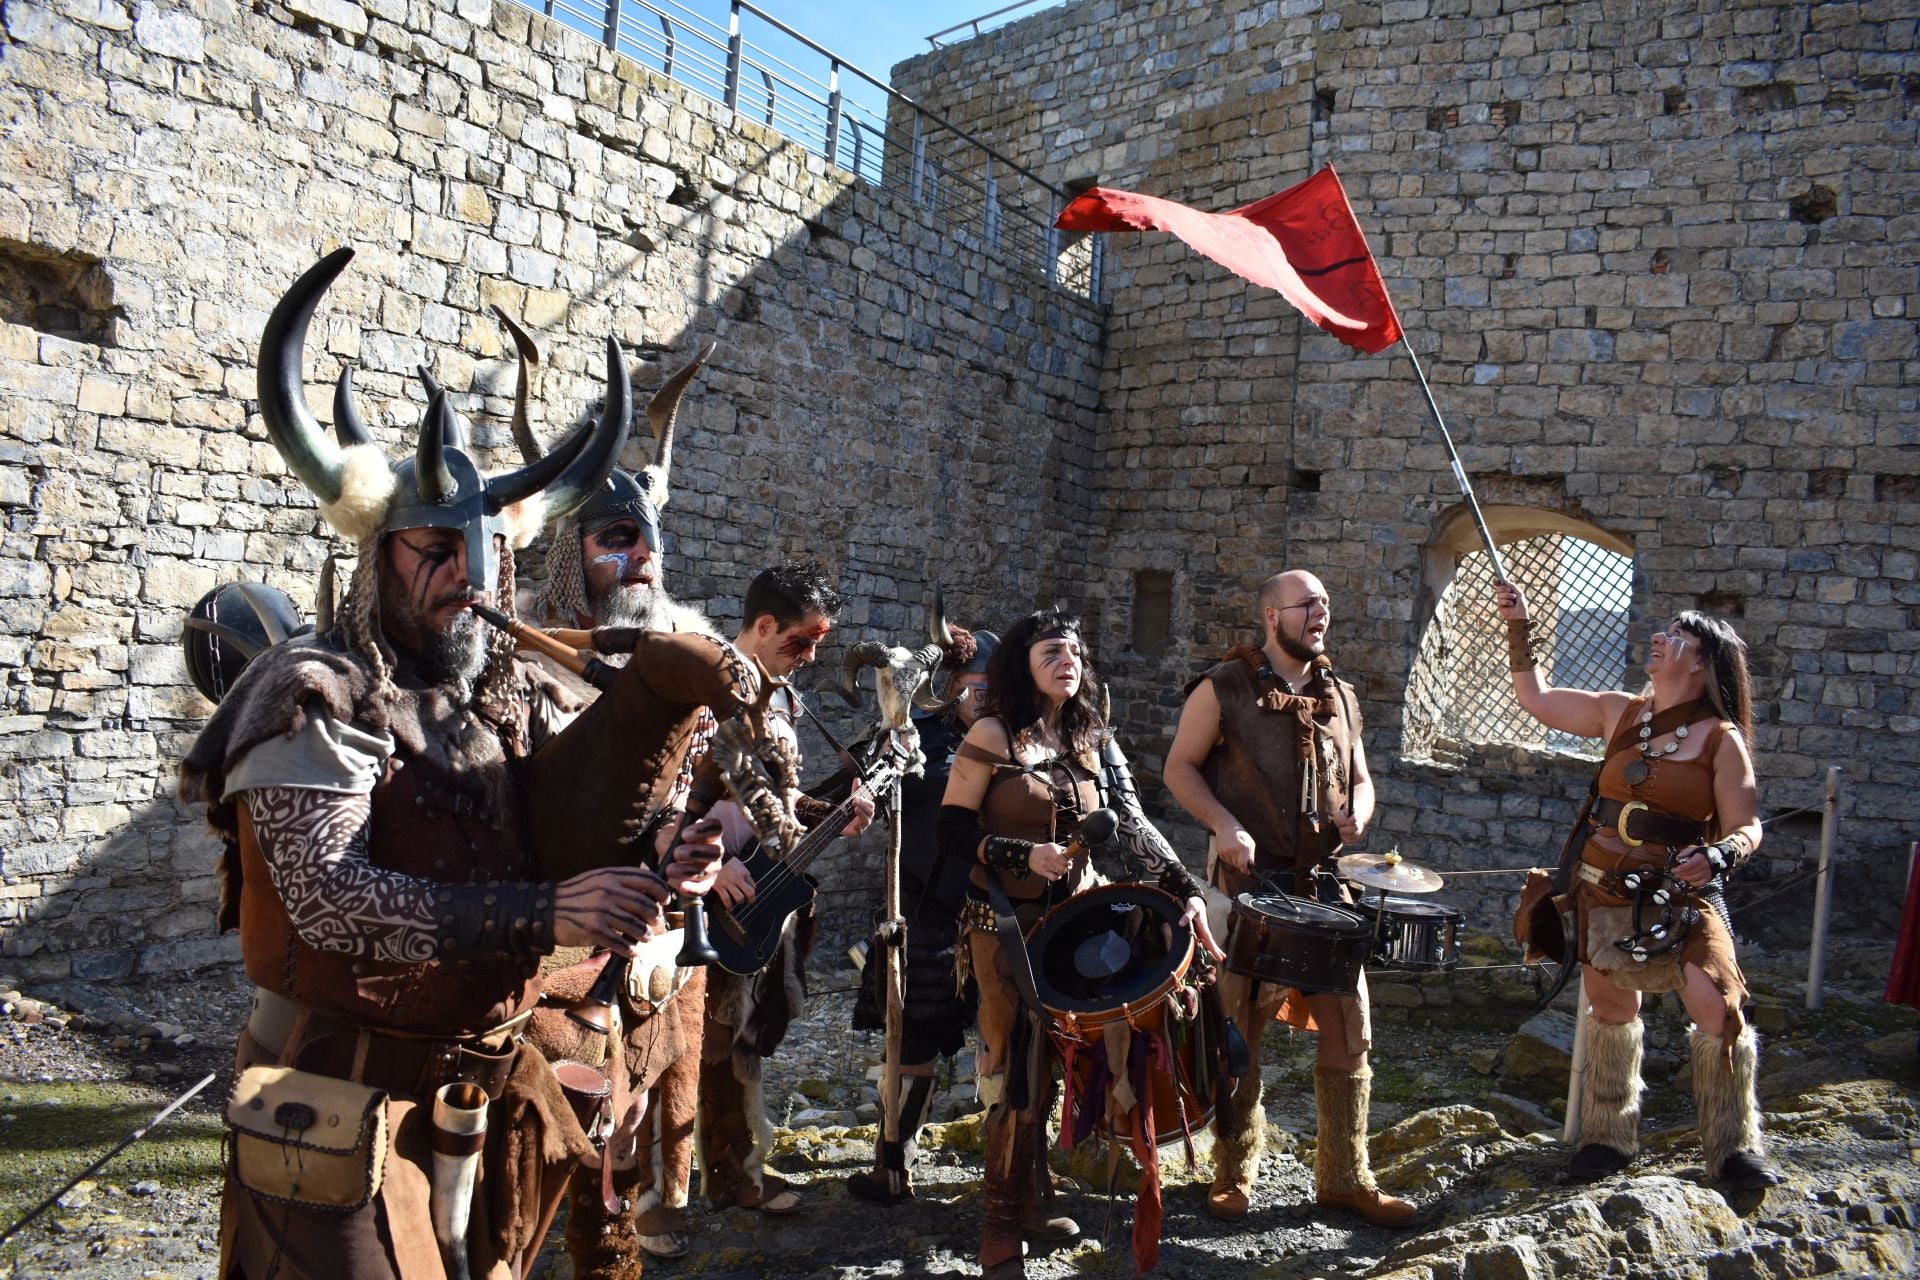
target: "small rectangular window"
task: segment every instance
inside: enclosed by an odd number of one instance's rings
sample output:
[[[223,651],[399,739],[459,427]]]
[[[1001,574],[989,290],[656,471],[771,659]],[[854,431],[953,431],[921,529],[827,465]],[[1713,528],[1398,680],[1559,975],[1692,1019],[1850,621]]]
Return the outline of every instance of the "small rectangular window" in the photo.
[[[1137,653],[1155,657],[1165,655],[1170,642],[1173,578],[1170,572],[1155,570],[1141,570],[1134,575],[1134,594],[1132,648]]]

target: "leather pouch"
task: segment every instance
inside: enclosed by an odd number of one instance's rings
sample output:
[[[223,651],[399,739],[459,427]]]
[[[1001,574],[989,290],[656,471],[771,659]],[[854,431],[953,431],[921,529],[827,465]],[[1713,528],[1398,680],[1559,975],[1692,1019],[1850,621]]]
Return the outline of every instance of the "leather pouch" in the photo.
[[[1534,963],[1542,959],[1564,963],[1568,943],[1565,922],[1571,903],[1566,895],[1556,895],[1551,877],[1538,868],[1528,871],[1513,922],[1513,932],[1516,943],[1522,948],[1524,963]]]
[[[233,1170],[240,1184],[260,1198],[309,1209],[348,1212],[367,1205],[382,1185],[389,1146],[386,1092],[367,1085],[281,1066],[255,1065],[240,1072],[224,1112],[233,1150]]]

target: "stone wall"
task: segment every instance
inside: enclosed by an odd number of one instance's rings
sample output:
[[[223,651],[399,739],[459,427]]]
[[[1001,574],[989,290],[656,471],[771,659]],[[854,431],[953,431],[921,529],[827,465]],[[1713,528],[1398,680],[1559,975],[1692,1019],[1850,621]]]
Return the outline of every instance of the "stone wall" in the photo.
[[[1895,908],[1920,807],[1914,632],[1920,489],[1916,415],[1920,70],[1913,18],[1900,5],[1735,3],[1241,0],[1082,0],[900,65],[897,86],[1057,181],[1094,180],[1224,210],[1265,196],[1330,161],[1338,167],[1484,501],[1553,509],[1633,544],[1635,648],[1659,618],[1695,605],[1729,616],[1753,648],[1763,813],[1819,803],[1825,765],[1846,770],[1839,899],[1850,922],[1884,925]],[[1586,774],[1579,763],[1488,748],[1449,768],[1399,756],[1401,707],[1421,624],[1432,609],[1427,560],[1459,498],[1405,356],[1357,356],[1165,235],[1123,236],[1108,244],[1109,335],[1095,480],[1108,533],[1101,652],[1142,755],[1168,737],[1181,681],[1245,632],[1253,586],[1281,563],[1316,569],[1334,595],[1334,655],[1363,694],[1384,810],[1372,841],[1447,868],[1507,867],[1551,856]],[[1137,567],[1172,572],[1174,633],[1163,658],[1132,654],[1126,606]],[[1755,875],[1784,875],[1809,855],[1817,818],[1776,825]],[[1518,884],[1493,877],[1448,888],[1487,925],[1498,921]],[[1746,923],[1803,931],[1806,893]]]
[[[1098,382],[1098,311],[976,255],[951,253],[917,209],[876,196],[779,138],[515,5],[484,0],[292,0],[288,5],[64,0],[6,5],[0,72],[0,471],[0,661],[7,669],[0,719],[0,947],[10,972],[95,976],[185,967],[234,954],[212,931],[215,847],[172,796],[173,768],[210,708],[187,686],[177,641],[183,614],[213,584],[245,576],[283,587],[306,609],[331,540],[264,435],[254,404],[253,344],[278,293],[317,256],[344,243],[360,251],[315,323],[307,362],[316,413],[331,420],[329,386],[344,361],[356,362],[363,414],[391,451],[409,447],[425,400],[412,369],[429,360],[496,467],[513,461],[504,423],[514,378],[489,308],[496,303],[543,336],[549,363],[536,384],[536,427],[550,438],[597,407],[607,333],[630,352],[642,396],[708,338],[721,345],[682,414],[668,529],[670,586],[732,625],[749,577],[787,555],[816,555],[837,572],[850,601],[841,623],[849,637],[918,635],[931,579],[941,576],[957,617],[1049,595],[1078,580],[1088,555],[1060,512],[1085,506]],[[866,914],[876,839],[829,860],[833,908],[848,927]]]

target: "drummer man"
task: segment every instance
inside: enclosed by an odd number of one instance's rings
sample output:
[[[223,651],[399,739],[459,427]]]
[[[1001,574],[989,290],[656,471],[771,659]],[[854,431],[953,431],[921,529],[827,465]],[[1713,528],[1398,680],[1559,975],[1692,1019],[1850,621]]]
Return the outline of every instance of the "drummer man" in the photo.
[[[1347,901],[1345,889],[1329,874],[1339,850],[1363,837],[1373,814],[1374,793],[1362,746],[1362,721],[1352,687],[1335,676],[1325,646],[1330,616],[1327,589],[1311,572],[1289,571],[1268,578],[1257,594],[1264,644],[1238,646],[1190,685],[1163,776],[1177,801],[1212,834],[1208,863],[1215,932],[1223,934],[1230,897],[1265,885],[1301,896]],[[1374,1226],[1404,1226],[1415,1216],[1415,1207],[1378,1189],[1367,1160],[1370,1022],[1364,975],[1356,996],[1305,993],[1222,971],[1219,986],[1224,1007],[1253,1050],[1254,1062],[1216,1118],[1215,1172],[1207,1206],[1214,1217],[1232,1222],[1247,1215],[1265,1137],[1258,1052],[1262,1029],[1275,1016],[1297,1028],[1319,1032],[1315,1085],[1318,1119],[1314,1180],[1320,1205],[1354,1211]]]

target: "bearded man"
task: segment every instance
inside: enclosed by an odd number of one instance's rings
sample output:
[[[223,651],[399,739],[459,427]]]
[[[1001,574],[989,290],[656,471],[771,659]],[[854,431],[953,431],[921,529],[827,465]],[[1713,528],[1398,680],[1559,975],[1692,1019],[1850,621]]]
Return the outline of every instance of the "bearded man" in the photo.
[[[359,543],[359,559],[344,604],[327,634],[289,640],[259,653],[231,688],[181,766],[181,798],[207,804],[210,825],[223,839],[221,927],[237,927],[255,1003],[238,1045],[220,1233],[223,1278],[504,1276],[526,1274],[586,1140],[546,1062],[520,1042],[538,991],[538,956],[558,946],[595,946],[627,956],[657,928],[669,884],[651,869],[585,871],[557,883],[538,878],[519,763],[559,729],[578,705],[551,681],[515,660],[506,637],[482,632],[471,606],[511,597],[514,547],[551,515],[570,514],[604,482],[627,431],[630,395],[619,349],[609,341],[609,394],[597,426],[577,433],[550,466],[481,477],[443,393],[432,394],[416,453],[390,465],[354,412],[350,379],[343,375],[335,419],[344,450],[328,440],[306,406],[301,374],[305,336],[318,301],[353,254],[340,249],[307,272],[274,309],[262,339],[258,389],[267,433],[337,531]],[[681,845],[668,879],[685,880],[702,851]]]
[[[1225,937],[1225,902],[1268,879],[1300,897],[1319,893],[1346,902],[1346,890],[1328,874],[1343,845],[1360,840],[1373,817],[1374,791],[1361,742],[1362,722],[1352,687],[1335,676],[1324,644],[1330,618],[1327,590],[1312,573],[1291,570],[1266,580],[1258,595],[1264,643],[1239,646],[1191,684],[1164,770],[1165,783],[1182,806],[1211,833],[1208,873],[1223,897],[1214,899],[1216,932]],[[1256,1059],[1216,1118],[1215,1171],[1207,1207],[1216,1219],[1238,1220],[1247,1214],[1266,1133],[1258,1055],[1262,1029],[1277,1015],[1298,1028],[1319,1031],[1314,1089],[1319,1117],[1314,1179],[1320,1205],[1354,1211],[1375,1226],[1404,1226],[1415,1216],[1413,1206],[1377,1189],[1367,1162],[1370,1018],[1363,974],[1357,996],[1310,994],[1258,982],[1223,969],[1218,983],[1226,1012],[1243,1032]]]
[[[676,966],[684,935],[676,928],[645,944],[629,970],[616,1015],[630,1115],[617,1118],[610,1137],[574,1178],[565,1235],[578,1280],[634,1280],[644,1271],[644,1254],[663,1259],[682,1257],[690,1248],[686,1215],[699,1081],[699,1054],[706,1007],[706,968]],[[674,600],[665,589],[660,510],[666,503],[675,415],[681,395],[713,347],[666,383],[648,405],[655,436],[654,462],[636,473],[618,469],[573,516],[552,526],[545,589],[524,613],[539,625],[714,633],[703,614]],[[609,1046],[565,1016],[593,986],[607,957],[562,947],[545,961],[545,995],[529,1038],[554,1060],[579,1058],[603,1067]],[[711,733],[712,716],[705,715],[668,805],[682,811],[689,798],[693,766]],[[555,664],[556,673],[589,699],[595,692]],[[611,1160],[612,1207],[608,1205],[599,1164]]]

